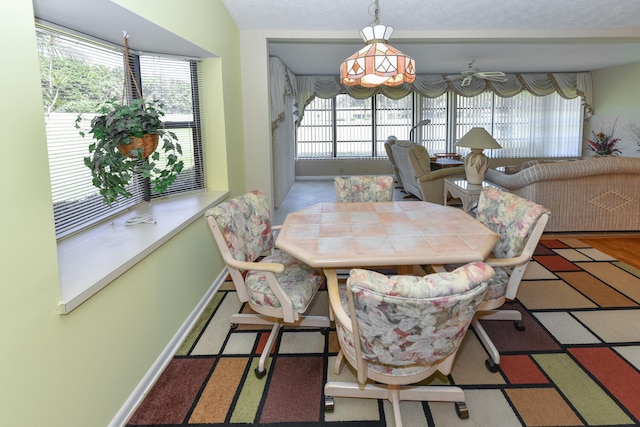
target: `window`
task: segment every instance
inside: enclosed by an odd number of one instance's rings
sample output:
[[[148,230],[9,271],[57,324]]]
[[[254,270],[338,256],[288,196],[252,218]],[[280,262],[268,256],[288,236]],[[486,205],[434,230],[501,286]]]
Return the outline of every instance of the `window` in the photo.
[[[413,106],[413,96],[408,96],[399,100],[394,100],[381,95],[375,97],[376,105],[375,145],[375,149],[372,154],[372,157],[379,157],[386,154],[384,147],[384,143],[389,135],[395,135],[398,137],[406,134],[412,128]]]
[[[42,86],[56,235],[60,238],[81,230],[143,201],[145,182],[141,179],[135,179],[131,186],[132,197],[128,199],[120,198],[110,206],[103,203],[98,191],[91,183],[91,175],[83,160],[89,153],[90,136],[82,138],[75,127],[75,120],[79,113],[89,119],[98,111],[97,106],[105,100],[113,97],[121,99],[136,95],[134,91],[124,91],[125,49],[99,43],[39,25],[37,31]],[[165,105],[164,126],[176,133],[183,150],[184,169],[165,194],[171,194],[204,188],[199,119],[197,65],[194,60],[182,60],[153,56],[140,56],[130,53],[128,60],[145,99],[157,99]],[[152,193],[151,198],[160,196]]]
[[[508,98],[499,97],[492,93],[486,92],[472,98],[455,95],[455,136],[456,140],[463,136],[471,127],[485,127],[501,145],[502,149],[488,151],[488,156],[500,158],[537,157],[565,157],[580,156],[582,148],[582,107],[580,98],[568,100],[561,97],[556,93],[541,97],[523,91],[518,95]],[[469,149],[460,149],[465,154]]]
[[[487,155],[491,157],[567,157],[580,156],[582,149],[582,129],[583,109],[579,98],[568,100],[556,94],[540,97],[524,92],[509,98],[502,98],[490,92],[485,92],[473,97],[464,97],[450,92],[436,98],[428,98],[413,94],[397,101],[378,94],[367,100],[358,100],[342,94],[333,99],[315,98],[306,109],[300,126],[297,131],[297,159],[363,157],[372,158],[387,157],[382,144],[390,134],[400,139],[409,139],[411,129],[420,119],[429,118],[431,123],[414,129],[413,139],[422,143],[430,153],[447,152],[456,152],[455,142],[473,127],[485,127],[504,148],[499,150],[488,150]],[[459,153],[464,154],[469,150],[460,148]]]
[[[182,159],[184,163],[184,169],[178,176],[176,180],[163,195],[192,190],[202,189],[204,185],[200,131],[197,74],[197,67],[194,61],[177,60],[159,57],[140,56],[140,71],[143,95],[147,99],[157,99],[163,101],[165,114],[163,125],[177,135],[183,151]],[[158,197],[162,195],[152,194],[152,197]],[[163,167],[162,162],[158,164]]]
[[[304,119],[297,130],[296,158],[330,158],[334,156],[335,150],[334,142],[335,138],[333,114],[335,98],[331,99],[315,98],[305,109]]]
[[[413,140],[422,141],[429,153],[455,152],[448,147],[448,142],[450,117],[448,115],[449,110],[448,106],[449,94],[445,94],[436,98],[420,97],[420,104],[421,118],[427,118],[431,121],[430,124],[422,126],[414,131],[417,137]]]
[[[336,157],[367,157],[372,156],[373,121],[372,116],[371,99],[360,100],[345,96],[336,96],[336,146],[335,153]]]
[[[411,127],[413,97],[409,96],[399,100],[393,100],[382,95],[378,95],[369,99],[359,100],[342,93],[331,99],[316,98],[306,107],[303,120],[297,131],[297,158],[336,158],[385,157],[384,142],[390,134],[407,136]]]

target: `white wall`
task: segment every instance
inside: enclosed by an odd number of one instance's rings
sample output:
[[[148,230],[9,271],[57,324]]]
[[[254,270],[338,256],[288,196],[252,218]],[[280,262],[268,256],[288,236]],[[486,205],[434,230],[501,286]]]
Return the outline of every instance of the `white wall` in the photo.
[[[261,189],[269,200],[273,201],[273,181],[269,89],[269,65],[266,34],[262,31],[241,31],[241,69],[244,134],[244,140],[245,150],[243,160],[245,167],[245,185],[247,190]]]
[[[626,65],[598,70],[592,73],[593,84],[594,116],[590,119],[585,131],[585,138],[592,137],[591,130],[598,132],[602,130],[608,131],[616,121],[615,137],[621,138],[618,148],[620,148],[623,156],[634,157],[640,157],[640,134],[636,139],[630,130],[630,124],[634,124],[640,129],[640,63],[634,64]]]

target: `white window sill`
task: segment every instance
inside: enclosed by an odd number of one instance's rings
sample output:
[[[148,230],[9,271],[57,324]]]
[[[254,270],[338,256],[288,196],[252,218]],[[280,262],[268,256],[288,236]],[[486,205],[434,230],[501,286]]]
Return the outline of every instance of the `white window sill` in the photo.
[[[155,200],[125,212],[111,221],[93,227],[88,230],[61,241],[57,244],[61,294],[61,301],[58,307],[58,313],[67,314],[106,286],[141,260],[204,214],[209,207],[222,201],[229,193],[224,191],[205,191],[181,196]],[[130,218],[149,214],[157,222],[153,224],[144,223],[127,227],[124,222]]]

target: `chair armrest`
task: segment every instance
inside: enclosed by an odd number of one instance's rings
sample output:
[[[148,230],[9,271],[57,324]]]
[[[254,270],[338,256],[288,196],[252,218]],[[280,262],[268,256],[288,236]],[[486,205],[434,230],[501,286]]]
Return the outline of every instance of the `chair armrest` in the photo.
[[[509,258],[496,258],[491,256],[483,261],[488,264],[492,267],[511,267],[523,264],[531,259],[525,254],[517,257]],[[445,265],[438,264],[432,264],[431,267],[435,273],[444,273],[448,270],[443,266]]]
[[[232,267],[242,270],[246,270],[263,271],[275,273],[280,273],[284,272],[285,268],[284,264],[278,263],[269,263],[253,262],[239,261],[232,258],[226,258],[225,262]]]
[[[350,332],[352,332],[352,323],[350,318],[343,308],[340,298],[338,281],[337,277],[337,273],[335,269],[325,269],[324,271],[327,281],[327,288],[330,305],[332,311],[336,322],[338,322],[346,329]]]
[[[521,265],[531,260],[528,254],[524,254],[517,257],[508,258],[504,258],[488,257],[484,262],[492,267],[507,267]],[[444,265],[431,265],[432,269],[437,273],[442,273],[447,271]]]
[[[298,315],[294,312],[291,300],[282,288],[274,274],[281,273],[285,270],[285,266],[280,263],[246,262],[226,258],[225,261],[227,265],[236,269],[241,270],[262,271],[266,273],[272,273],[266,275],[268,285],[280,303],[282,314],[282,318],[285,322],[290,323],[296,322],[298,319]]]
[[[453,167],[451,168],[446,168],[435,170],[418,178],[418,182],[424,182],[431,181],[447,177],[453,175],[459,175],[463,176],[464,172],[464,167]]]
[[[502,258],[488,257],[484,262],[488,264],[493,267],[502,267],[515,266],[523,264],[531,260],[529,254],[524,254],[517,257],[507,258]]]

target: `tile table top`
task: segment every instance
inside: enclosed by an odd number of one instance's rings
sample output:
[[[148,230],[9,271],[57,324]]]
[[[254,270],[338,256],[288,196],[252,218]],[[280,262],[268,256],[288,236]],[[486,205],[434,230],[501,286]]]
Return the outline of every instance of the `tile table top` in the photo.
[[[338,203],[322,203],[288,214],[275,243],[276,247],[285,251],[311,266],[318,268],[372,267],[376,266],[457,263],[463,263],[484,260],[491,251],[499,236],[460,209],[425,202],[407,201],[392,202]]]

